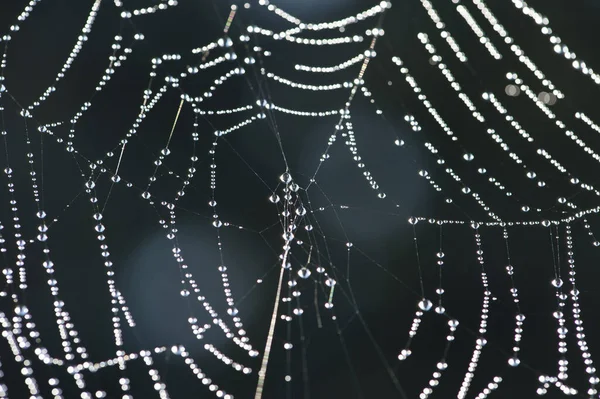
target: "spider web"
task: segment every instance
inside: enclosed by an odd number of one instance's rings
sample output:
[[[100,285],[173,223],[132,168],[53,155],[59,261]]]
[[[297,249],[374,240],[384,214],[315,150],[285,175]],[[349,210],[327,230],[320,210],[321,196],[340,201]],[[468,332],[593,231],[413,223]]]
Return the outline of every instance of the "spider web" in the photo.
[[[572,225],[581,225],[597,247],[588,218],[600,209],[592,205],[599,192],[577,161],[511,114],[527,102],[547,127],[578,145],[593,162],[600,162],[590,133],[600,128],[527,56],[484,1],[454,2],[441,13],[429,0],[412,1],[429,20],[408,36],[422,47],[419,57],[407,54],[385,35],[393,3],[383,1],[357,14],[328,22],[308,23],[267,1],[233,5],[224,16],[215,5],[219,27],[212,37],[183,41],[156,27],[171,20],[187,36],[205,16],[173,0],[147,5],[97,0],[76,6],[87,9],[85,18],[66,14],[65,20],[78,23],[78,32],[61,31],[49,54],[60,59],[61,68],[26,69],[44,54],[26,54],[26,32],[49,11],[48,1],[32,0],[4,28],[0,88],[4,166],[0,241],[5,283],[2,292],[3,381],[0,397],[190,397],[190,393],[210,397],[333,397],[345,389],[358,397],[426,397],[456,392],[458,398],[511,394],[505,379],[518,388],[527,380],[532,392],[597,397],[598,379],[583,324],[576,273]],[[549,42],[547,49],[566,59],[581,76],[599,85],[600,77],[554,33],[548,19],[524,2],[514,0],[510,13],[533,19]],[[403,216],[403,196],[387,170],[400,172],[413,202],[430,185],[442,199],[441,217]],[[368,390],[360,381],[367,368],[352,357],[365,346],[382,372]],[[379,241],[371,238],[378,234],[399,235],[411,250],[395,260]],[[380,107],[376,94],[403,83],[402,103],[390,112]],[[502,62],[505,81],[498,85],[477,72],[487,62]],[[545,250],[536,255],[545,266],[518,275],[533,242]],[[463,110],[478,138],[458,130],[456,118],[441,102]],[[441,19],[452,11],[466,37],[474,36],[476,46],[463,46],[463,38]],[[550,337],[536,340],[524,331],[530,319]],[[368,75],[375,67],[389,87],[371,88]],[[537,345],[547,354],[558,340],[558,350],[546,357],[521,355]],[[503,159],[502,169],[481,155],[484,147]],[[369,322],[369,313],[390,313],[395,321]],[[344,377],[328,368],[327,353],[344,368]],[[343,58],[327,64],[329,50],[344,47]],[[306,47],[311,55],[284,53],[288,46]],[[538,311],[536,293],[547,293],[544,311]],[[317,345],[326,333],[338,349]],[[446,276],[455,273],[460,286],[445,284]],[[100,52],[87,67],[84,52]],[[549,184],[560,194],[556,200],[545,190]],[[394,66],[396,75],[390,78],[382,65]],[[332,386],[315,393],[315,381]],[[53,83],[41,89],[27,80]],[[386,294],[383,301],[375,299],[378,288]],[[446,85],[442,96],[432,85]],[[566,352],[575,343],[581,354]],[[470,268],[457,266],[468,257]],[[318,351],[327,354],[315,363]]]

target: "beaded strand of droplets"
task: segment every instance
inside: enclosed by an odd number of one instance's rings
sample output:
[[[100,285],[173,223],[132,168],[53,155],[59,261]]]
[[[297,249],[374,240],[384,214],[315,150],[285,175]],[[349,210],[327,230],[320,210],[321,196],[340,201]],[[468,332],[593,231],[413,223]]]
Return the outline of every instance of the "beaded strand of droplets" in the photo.
[[[430,185],[438,192],[442,192],[443,191],[440,186],[436,183],[426,169],[419,169],[418,172],[419,176],[425,178]],[[409,123],[411,127],[414,131],[420,131],[421,129],[419,124],[413,116],[409,114],[404,117],[405,122]],[[361,91],[364,97],[368,99],[370,103],[376,106],[374,98],[372,98],[372,94],[367,87],[362,86]],[[408,148],[405,141],[399,138],[395,135],[394,145],[406,149]],[[462,180],[451,168],[446,168],[445,171],[452,176],[454,180],[459,182]],[[424,145],[432,154],[437,154],[438,150],[429,143],[425,142]],[[378,115],[382,118],[387,121],[383,112],[381,109],[377,108],[376,113]],[[454,203],[453,199],[449,197],[445,197],[445,202],[449,204]],[[440,165],[446,164],[444,160],[438,157],[437,164]],[[417,168],[420,166],[413,157],[413,162]],[[322,159],[327,159],[326,154],[324,154]]]
[[[521,313],[518,295],[518,291],[516,287],[513,275],[514,275],[514,269],[511,261],[508,240],[508,233],[505,226],[503,229],[503,237],[505,244],[507,255],[508,266],[506,266],[506,271],[511,281],[511,287],[510,291],[516,308],[514,336],[513,355],[508,360],[509,366],[514,367],[519,366],[520,362],[518,355],[523,331],[522,327],[526,316]],[[476,397],[476,399],[485,399],[493,392],[498,389],[503,380],[501,376],[495,376],[492,380]]]
[[[518,123],[512,115],[508,114],[508,112],[493,93],[486,92],[482,97],[484,100],[488,101],[492,104],[499,114],[504,115],[506,120],[519,134],[528,143],[534,143],[535,141],[533,137]],[[571,184],[576,185],[580,183],[580,179],[571,174],[555,157],[543,148],[538,148],[536,153],[548,162],[552,166],[558,170],[561,174],[565,174]],[[563,197],[559,197],[556,201],[560,204],[563,204],[575,210],[576,206],[572,202],[568,201]],[[589,184],[581,183],[582,188],[594,191],[598,196],[598,190]],[[527,177],[534,180],[538,175],[532,171],[527,171]],[[541,180],[538,181],[538,186],[544,187],[545,183]],[[522,212],[528,212],[530,208],[522,208]]]
[[[84,44],[88,39],[88,34],[91,33],[97,14],[103,0],[95,0],[92,6],[83,28],[76,42],[67,59],[63,65],[60,71],[55,78],[54,81],[34,103],[27,107],[27,111],[32,111],[49,98],[52,93],[56,91],[56,85],[65,77],[66,73],[71,67],[74,61],[76,60],[82,49]]]
[[[158,385],[160,389],[156,388],[161,391],[161,396],[164,395],[164,391],[163,393],[164,387],[160,384]],[[121,380],[122,386],[127,386],[127,380],[126,378]],[[153,379],[156,379],[157,374],[152,372],[150,373],[153,375]],[[151,362],[151,359],[146,359],[146,362]],[[122,362],[121,357],[119,357],[119,362]],[[105,249],[109,249],[107,248],[102,248]],[[102,169],[101,172],[102,174]]]
[[[155,388],[163,398],[166,394],[166,387],[161,383],[156,383]],[[124,391],[128,390],[128,378],[121,378],[121,386]],[[149,372],[155,381],[159,381],[160,379],[156,370],[150,370]],[[208,387],[212,390],[216,390],[218,395],[221,391],[216,389],[216,385],[212,384]],[[83,389],[84,383],[80,377],[77,381],[79,386]],[[152,358],[147,357],[143,360],[148,364],[152,364]],[[205,377],[201,379],[207,386],[211,381]],[[124,362],[122,354],[119,354],[118,359],[120,360],[120,364],[124,364]],[[98,165],[93,163],[89,165],[93,171]],[[94,186],[95,184],[93,180],[89,180],[87,184],[90,186]],[[102,167],[101,173],[107,171]],[[80,374],[75,373],[76,378]],[[106,246],[101,249],[108,249]],[[131,187],[130,182],[127,186]],[[113,302],[114,305],[114,299]]]
[[[446,42],[452,50],[457,58],[463,63],[467,61],[467,58],[465,54],[460,48],[456,41],[449,32],[445,29],[445,25],[441,19],[437,11],[429,0],[421,0],[421,4],[436,27],[440,31],[440,35]]]
[[[438,124],[447,135],[450,136],[452,141],[458,141],[458,139],[447,124],[431,104],[426,95],[422,94],[422,90],[418,85],[415,79],[409,74],[409,70],[404,65],[402,60],[398,57],[393,57],[392,60],[396,65],[400,66],[400,71],[405,77],[406,82],[410,85],[420,101],[434,118]],[[474,192],[468,187],[465,185],[462,190],[464,194],[471,194],[480,207],[484,209],[491,218],[499,222],[502,221],[501,220],[480,197],[478,193]],[[456,180],[458,176],[450,168],[446,168],[446,173],[451,174],[454,179]],[[471,156],[467,156],[470,162],[475,158]],[[467,152],[466,154],[471,154]]]
[[[488,7],[483,0],[473,0],[473,2],[487,21],[492,27],[494,32],[498,34],[509,47],[518,61],[527,67],[540,82],[552,92],[557,99],[561,99],[564,98],[564,94],[558,89],[555,86],[525,53],[514,41],[514,40],[500,23]]]
[[[435,387],[439,385],[439,380],[448,366],[447,359],[450,346],[455,338],[455,332],[459,324],[459,321],[455,319],[450,319],[448,322],[449,332],[446,338],[446,344],[443,356],[436,365],[436,371],[432,374],[432,378],[427,385],[421,392],[419,396],[420,399],[427,399],[432,394]],[[442,286],[442,273],[444,262],[443,260],[445,255],[442,250],[442,227],[440,224],[440,247],[439,251],[436,255],[439,272],[439,286],[436,290],[436,294],[438,295],[438,305],[434,309],[437,314],[445,314],[445,309],[442,305],[442,297],[444,293],[444,290]]]
[[[535,21],[537,25],[540,25],[542,34],[549,36],[548,40],[553,47],[555,53],[563,56],[567,60],[572,60],[572,67],[584,75],[590,77],[596,85],[600,84],[600,75],[595,72],[591,67],[588,67],[584,60],[577,58],[576,54],[570,50],[566,44],[562,44],[562,39],[552,31],[548,18],[540,14],[523,0],[512,0],[514,7],[520,10],[525,15],[529,17]]]
[[[420,399],[427,399],[433,392],[435,387],[439,385],[439,381],[441,377],[444,372],[448,367],[447,359],[450,346],[455,339],[455,333],[459,324],[458,320],[454,319],[450,319],[448,322],[449,332],[446,338],[446,344],[443,355],[439,362],[436,365],[436,371],[432,375],[432,377],[425,388],[424,387],[419,396]]]
[[[477,369],[483,348],[487,343],[485,336],[487,329],[487,323],[491,294],[488,283],[487,274],[485,270],[481,236],[479,232],[479,223],[472,223],[471,226],[475,231],[475,236],[477,260],[481,267],[481,276],[484,294],[480,319],[480,324],[478,332],[479,336],[476,341],[476,344],[469,365],[467,373],[466,373],[457,396],[458,399],[463,399],[466,397],[476,370]]]
[[[24,251],[27,244],[22,235],[19,211],[15,195],[17,190],[13,180],[13,171],[10,165],[8,144],[6,140],[7,133],[4,129],[2,133],[6,157],[6,167],[4,171],[7,176],[7,185],[14,222],[15,236],[15,241],[17,245],[17,265],[19,272],[19,285],[20,295],[15,292],[10,296],[15,304],[15,314],[12,326],[12,335],[17,337],[20,347],[27,349],[31,344],[23,334],[21,320],[25,320],[25,326],[29,332],[30,337],[39,342],[39,333],[36,329],[28,308],[23,302],[27,285],[25,263],[26,255]],[[48,238],[47,227],[44,222],[45,214],[40,203],[40,196],[34,164],[34,155],[30,148],[31,144],[27,124],[27,119],[24,119],[25,125],[25,140],[28,151],[27,155],[30,171],[30,177],[33,196],[36,204],[38,218],[42,219],[38,228],[39,233],[36,239],[42,243],[46,260],[42,264],[51,277],[52,277],[53,265],[49,258],[49,248],[46,242]],[[67,359],[74,359],[71,346],[73,341],[76,346],[80,344],[77,332],[71,323],[69,314],[63,309],[64,303],[58,296],[58,284],[55,279],[50,278],[48,282],[51,292],[56,298],[54,302],[54,310],[63,348]],[[18,351],[12,350],[16,355],[15,360],[23,363],[22,373],[26,378],[26,382],[32,395],[37,395],[37,383],[33,375],[33,370],[30,366],[31,362]],[[51,359],[44,350],[35,353],[45,363],[61,364],[61,360]],[[83,358],[87,357],[86,350],[83,346],[78,346],[76,351]],[[12,269],[8,268],[3,271],[5,275],[12,274]],[[4,110],[2,106],[0,116],[4,125]],[[3,323],[8,328],[10,323],[8,319]],[[69,336],[73,338],[71,343]]]
[[[407,359],[412,354],[412,350],[410,348],[412,341],[417,334],[425,311],[426,312],[432,309],[433,303],[425,297],[425,291],[423,281],[422,270],[420,258],[416,228],[416,224],[413,219],[409,219],[409,223],[412,225],[413,235],[413,239],[415,251],[417,267],[419,279],[421,297],[422,299],[418,302],[414,317],[408,334],[409,336],[405,345],[398,356],[398,360],[403,361]],[[438,253],[438,258],[441,253],[442,252]]]
[[[569,281],[571,285],[570,296],[571,294],[573,321],[575,325],[576,335],[581,353],[582,359],[586,367],[585,372],[589,376],[588,381],[590,386],[587,392],[590,398],[597,397],[598,393],[597,387],[600,382],[587,342],[581,314],[579,299],[579,291],[576,284],[576,278],[575,263],[573,247],[573,239],[571,231],[571,227],[568,223],[565,228],[565,233],[567,252],[567,262],[569,266]]]
[[[535,94],[523,81],[516,73],[507,73],[507,79],[515,82],[527,96],[546,116],[550,121],[554,121],[555,125],[561,130],[564,131],[565,136],[573,141],[586,153],[593,158],[596,162],[600,163],[600,154],[596,153],[590,146],[572,131],[568,129],[565,123],[560,120],[556,119],[556,115],[541,101],[538,98]],[[587,190],[591,191],[593,190],[598,196],[600,193],[592,187],[585,185]]]
[[[507,265],[505,269],[507,274],[510,278],[511,284],[510,292],[516,309],[514,336],[513,356],[508,360],[508,364],[512,367],[517,367],[520,363],[519,353],[523,330],[523,326],[526,316],[522,313],[520,305],[519,293],[515,283],[514,272],[514,267],[510,256],[508,231],[505,226],[503,229],[503,237],[505,245],[507,258]]]
[[[456,10],[459,14],[465,21],[473,32],[478,37],[479,41],[486,49],[491,56],[496,60],[503,59],[501,54],[486,35],[479,25],[473,17],[466,6],[459,3],[459,0],[455,0],[454,3],[458,3],[456,6]]]
[[[438,68],[462,101],[468,108],[473,118],[482,123],[485,123],[485,119],[477,109],[472,101],[462,90],[461,86],[454,77],[448,66],[442,62],[442,57],[438,55],[435,48],[430,42],[427,34],[423,33],[419,33],[417,37],[432,57],[431,59],[436,63]],[[509,147],[495,129],[488,128],[487,132],[489,136],[503,151],[508,153],[509,156],[515,163],[523,168],[526,175],[530,180],[536,177],[537,173],[527,166],[519,155]],[[505,187],[496,178],[490,177],[490,181],[508,197],[514,196],[511,191],[505,191]],[[469,153],[465,153],[465,160],[472,159],[473,155]],[[540,181],[537,187],[544,187],[546,184]],[[488,94],[484,92],[483,99],[487,100]],[[529,208],[529,205],[523,203],[522,208]],[[485,168],[480,168],[478,172],[485,171]]]
[[[117,346],[117,363],[122,373],[121,381],[126,383],[121,384],[121,388],[125,393],[129,388],[129,379],[123,374],[126,368],[125,353],[123,350],[119,349],[123,343],[122,338],[121,321],[118,315],[118,309],[113,306],[113,323],[115,335],[115,342]],[[162,382],[159,372],[154,368],[149,368],[155,363],[151,356],[151,352],[147,351],[141,358],[147,366],[149,375],[155,383],[154,388],[162,398],[168,398],[168,393],[166,388],[166,384]],[[94,219],[99,222],[95,227],[96,232],[103,233],[106,229],[99,221],[103,218],[98,205],[98,199],[95,193],[95,185],[94,181],[90,179],[86,184],[87,191],[94,209]],[[113,305],[118,304],[118,292],[114,286],[114,282],[110,277],[115,274],[112,270],[112,262],[109,258],[108,246],[102,243],[101,248],[107,270],[108,281]],[[226,394],[219,386],[213,383],[211,379],[205,376],[201,379],[199,374],[205,375],[199,368],[197,376],[203,384],[208,386],[209,390],[221,395],[222,396]],[[181,355],[186,352],[185,348],[181,346],[177,346],[171,351],[177,355]],[[184,261],[174,246],[173,255],[179,264]],[[97,168],[97,164],[93,163],[89,165],[93,172]],[[204,348],[217,356],[210,346]],[[100,234],[97,238],[102,241],[104,234]],[[147,198],[153,206],[152,198]],[[106,169],[102,168],[100,172],[105,173]],[[159,157],[164,156],[162,153]],[[211,309],[207,309],[210,313]]]
[[[538,395],[545,395],[551,384],[553,384],[567,395],[576,395],[577,391],[573,388],[568,387],[564,382],[568,377],[568,360],[566,359],[567,347],[567,341],[566,341],[568,330],[565,326],[566,322],[564,312],[563,312],[568,296],[562,291],[563,283],[560,270],[560,252],[559,227],[556,225],[556,234],[553,234],[553,226],[549,221],[544,221],[542,225],[549,228],[550,241],[552,250],[553,261],[554,277],[551,281],[551,285],[555,288],[555,293],[557,301],[557,310],[551,315],[557,320],[558,326],[557,330],[559,359],[558,362],[558,376],[540,375],[538,379],[540,385],[536,391]]]

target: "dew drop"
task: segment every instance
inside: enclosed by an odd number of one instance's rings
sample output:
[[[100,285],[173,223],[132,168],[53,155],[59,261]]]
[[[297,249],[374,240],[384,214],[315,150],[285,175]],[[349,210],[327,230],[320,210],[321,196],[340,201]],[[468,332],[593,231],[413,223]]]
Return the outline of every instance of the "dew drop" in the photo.
[[[559,288],[563,286],[563,282],[562,279],[558,278],[554,279],[553,279],[551,283],[554,287]]]
[[[303,267],[297,271],[298,275],[298,276],[303,279],[307,279],[311,274],[311,272],[308,268],[304,267]]]
[[[292,177],[291,176],[287,171],[280,176],[280,181],[287,184],[291,182],[292,181]]]
[[[273,203],[278,203],[280,200],[279,196],[276,194],[274,194],[269,197],[269,201]]]
[[[227,310],[227,313],[231,316],[236,316],[239,312],[237,308],[233,307]]]
[[[421,310],[425,311],[429,311],[433,306],[432,302],[430,300],[426,299],[422,299],[418,304],[418,306]]]
[[[24,305],[17,305],[14,310],[15,310],[15,314],[18,316],[24,316],[29,313],[29,309]]]

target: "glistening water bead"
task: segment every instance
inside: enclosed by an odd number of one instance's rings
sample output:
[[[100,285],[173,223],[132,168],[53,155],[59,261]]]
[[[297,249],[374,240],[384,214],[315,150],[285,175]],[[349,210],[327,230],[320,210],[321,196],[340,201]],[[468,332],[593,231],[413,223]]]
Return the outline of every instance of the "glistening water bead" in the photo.
[[[305,279],[309,278],[310,274],[311,276],[311,271],[307,268],[305,267],[300,268],[297,273],[300,278]]]
[[[280,177],[280,181],[286,184],[290,183],[292,180],[291,174],[287,172],[284,172]]]
[[[418,304],[418,306],[421,310],[425,311],[429,311],[433,306],[433,304],[430,300],[426,299],[422,299]]]

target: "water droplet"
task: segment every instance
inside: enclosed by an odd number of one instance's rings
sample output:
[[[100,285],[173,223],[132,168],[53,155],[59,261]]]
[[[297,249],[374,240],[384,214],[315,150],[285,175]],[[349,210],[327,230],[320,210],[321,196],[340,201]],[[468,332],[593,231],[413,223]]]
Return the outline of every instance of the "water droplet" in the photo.
[[[294,314],[297,315],[302,315],[304,311],[302,308],[295,308],[293,311]]]
[[[408,220],[408,222],[412,225],[416,225],[418,222],[418,218],[414,217],[410,217]]]
[[[463,159],[469,162],[473,160],[474,159],[474,155],[471,153],[466,153],[463,155]]]
[[[555,311],[554,313],[553,311],[553,317],[557,319],[560,319],[564,317],[564,316],[563,312],[559,311]]]
[[[208,206],[215,207],[217,204],[218,203],[214,200],[210,200],[208,204],[210,205]]]
[[[295,209],[297,210],[295,211],[298,216],[302,216],[306,215],[307,211],[306,210],[303,206],[301,206]]]
[[[521,209],[522,211],[523,212],[529,212],[530,208],[530,207],[525,205],[524,206],[523,205]]]
[[[527,171],[526,175],[529,179],[533,179],[537,176],[535,172],[531,171]]]
[[[520,363],[520,359],[516,356],[512,356],[514,357],[509,358],[508,363],[511,367],[517,367]]]
[[[218,228],[222,226],[224,224],[219,220],[214,220],[213,222],[213,226]]]
[[[542,226],[547,227],[549,227],[551,224],[552,223],[548,220],[544,220],[541,222]]]
[[[562,279],[558,278],[554,279],[553,279],[551,283],[554,287],[559,288],[563,286],[563,282]]]
[[[24,305],[17,305],[14,310],[15,310],[15,314],[18,316],[24,316],[29,313],[29,309]]]
[[[142,198],[147,200],[151,198],[151,194],[149,192],[145,191],[146,192],[143,192],[141,196],[142,196]]]
[[[335,280],[331,278],[327,278],[325,282],[326,286],[331,287],[333,287],[336,283],[336,281]]]
[[[89,189],[93,189],[95,186],[95,182],[93,181],[88,181],[87,183],[86,181],[85,187]]]
[[[189,290],[185,289],[184,289],[180,291],[180,295],[183,297],[188,297],[190,294]]]
[[[568,333],[568,329],[567,328],[563,326],[564,327],[559,327],[557,330],[558,334],[562,335],[566,335]]]
[[[433,305],[431,301],[427,299],[423,299],[418,303],[418,307],[422,310],[425,311],[429,311],[432,307]]]
[[[281,236],[285,239],[283,240],[289,241],[293,240],[295,236],[294,235],[294,234],[290,232],[286,232]]]
[[[444,253],[440,251],[440,252],[437,253],[436,256],[441,259],[446,255]]]
[[[311,270],[305,267],[303,267],[297,271],[298,275],[300,278],[307,279],[311,274]]]
[[[453,328],[457,328],[459,324],[459,321],[455,319],[452,319],[448,321],[448,326]]]
[[[276,194],[274,194],[269,197],[269,201],[273,203],[278,203],[280,201],[280,197]]]
[[[280,176],[280,180],[284,183],[288,184],[289,183],[292,181],[292,177],[291,176],[287,171]]]
[[[412,353],[410,349],[403,349],[398,356],[398,359],[401,360],[406,360],[411,354]]]
[[[236,316],[239,312],[237,308],[233,307],[234,308],[229,308],[227,311],[227,313],[231,316]]]

